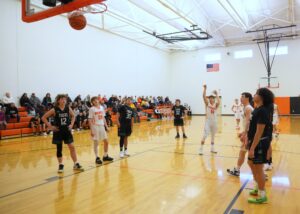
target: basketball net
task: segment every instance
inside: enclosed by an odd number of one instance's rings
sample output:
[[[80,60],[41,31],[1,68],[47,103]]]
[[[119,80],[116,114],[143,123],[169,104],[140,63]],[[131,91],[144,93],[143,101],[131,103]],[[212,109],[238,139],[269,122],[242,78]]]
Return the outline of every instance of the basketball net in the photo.
[[[107,10],[108,9],[106,4],[104,3],[101,3],[97,4],[91,5],[81,8],[78,10],[76,11],[81,11],[84,15],[85,13],[98,14],[105,13]]]

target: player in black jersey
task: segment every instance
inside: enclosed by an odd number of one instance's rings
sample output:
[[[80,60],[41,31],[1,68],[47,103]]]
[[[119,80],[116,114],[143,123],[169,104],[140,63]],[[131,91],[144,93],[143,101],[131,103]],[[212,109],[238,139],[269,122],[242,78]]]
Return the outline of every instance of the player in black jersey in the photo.
[[[174,125],[176,128],[176,130],[177,134],[175,138],[180,138],[179,129],[179,127],[180,125],[183,133],[183,138],[187,138],[186,134],[185,133],[183,117],[184,117],[186,108],[180,104],[181,102],[178,98],[175,103],[175,104],[172,109],[172,113],[174,117]]]
[[[127,98],[126,101],[125,105],[122,105],[119,109],[117,115],[118,137],[119,135],[120,139],[120,158],[122,158],[125,156],[129,156],[127,148],[128,146],[128,137],[131,135],[132,131],[133,123],[133,119],[134,113],[132,108],[130,107],[131,103],[131,98]],[[124,146],[124,151],[123,149]]]
[[[42,118],[43,122],[46,124],[49,129],[53,131],[53,139],[51,143],[56,144],[57,150],[57,155],[59,166],[58,173],[62,173],[64,169],[63,160],[62,150],[63,146],[62,142],[68,145],[70,151],[71,157],[74,163],[73,169],[77,171],[84,171],[81,165],[77,161],[77,156],[73,141],[73,137],[71,131],[75,121],[75,117],[74,113],[70,107],[66,105],[67,99],[67,95],[57,95],[54,108],[48,111]],[[54,122],[52,126],[46,118],[54,117]]]
[[[267,164],[267,152],[270,146],[272,139],[273,126],[272,125],[273,113],[274,95],[269,89],[265,88],[259,88],[254,97],[254,101],[256,105],[256,109],[252,112],[252,116],[250,120],[250,124],[248,132],[248,150],[249,148],[248,157],[248,163],[252,171],[254,180],[255,180],[256,184],[254,189],[250,191],[251,195],[259,196],[256,198],[249,198],[248,201],[250,203],[254,203],[259,204],[267,202],[267,198],[265,190],[265,176],[263,168],[265,162]]]

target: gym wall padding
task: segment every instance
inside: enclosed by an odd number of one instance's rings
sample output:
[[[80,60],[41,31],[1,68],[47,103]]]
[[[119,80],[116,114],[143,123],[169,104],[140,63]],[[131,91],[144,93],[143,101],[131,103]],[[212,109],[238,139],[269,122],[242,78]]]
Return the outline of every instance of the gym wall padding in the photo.
[[[300,97],[290,97],[290,114],[300,114]]]
[[[290,97],[277,97],[275,98],[275,102],[278,106],[280,116],[281,115],[287,115],[291,114],[290,111],[291,113],[290,109],[291,111],[290,102]]]

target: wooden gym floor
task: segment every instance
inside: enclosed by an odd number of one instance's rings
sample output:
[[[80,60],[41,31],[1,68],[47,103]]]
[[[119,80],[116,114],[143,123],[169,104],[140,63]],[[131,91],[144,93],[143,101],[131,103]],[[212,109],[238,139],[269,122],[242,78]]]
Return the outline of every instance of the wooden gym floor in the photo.
[[[270,203],[263,205],[251,205],[247,203],[248,190],[252,185],[251,175],[247,165],[243,165],[241,178],[227,176],[226,169],[235,166],[239,150],[239,142],[237,138],[233,117],[221,117],[219,124],[220,128],[216,140],[216,147],[218,154],[212,156],[209,152],[209,140],[205,148],[205,155],[201,157],[197,154],[204,124],[204,117],[196,116],[186,121],[188,140],[174,140],[175,132],[171,121],[161,121],[145,122],[134,126],[134,133],[130,139],[129,150],[132,156],[121,161],[118,157],[119,149],[115,126],[110,133],[109,137],[111,146],[109,154],[115,158],[114,162],[95,168],[93,150],[88,131],[74,132],[75,144],[81,164],[86,168],[85,172],[74,174],[72,170],[72,164],[67,147],[64,148],[65,162],[65,172],[60,178],[57,173],[57,163],[55,155],[55,148],[51,143],[51,136],[43,137],[34,137],[6,140],[0,141],[0,209],[2,214],[17,213],[117,213],[154,213],[243,213],[300,213],[300,117],[281,117],[281,133],[278,140],[273,141],[273,151],[274,168],[272,172],[268,172],[267,191]]]

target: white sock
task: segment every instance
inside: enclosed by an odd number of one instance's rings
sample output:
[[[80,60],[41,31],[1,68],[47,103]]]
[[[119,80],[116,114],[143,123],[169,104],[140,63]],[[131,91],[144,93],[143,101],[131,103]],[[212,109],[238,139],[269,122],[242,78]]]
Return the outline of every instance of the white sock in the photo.
[[[203,146],[205,145],[201,144],[200,149],[203,150]]]
[[[98,141],[94,141],[94,152],[96,157],[98,157],[98,148],[99,142]]]
[[[254,181],[254,189],[258,190],[258,185],[256,181]]]
[[[214,150],[214,143],[212,143],[211,146],[211,150]]]
[[[265,190],[259,190],[259,195],[261,198],[266,197],[266,193]]]
[[[109,154],[107,152],[104,152],[104,157],[105,157]]]

